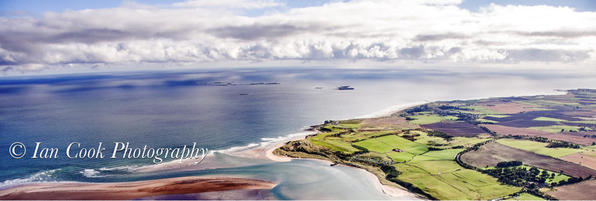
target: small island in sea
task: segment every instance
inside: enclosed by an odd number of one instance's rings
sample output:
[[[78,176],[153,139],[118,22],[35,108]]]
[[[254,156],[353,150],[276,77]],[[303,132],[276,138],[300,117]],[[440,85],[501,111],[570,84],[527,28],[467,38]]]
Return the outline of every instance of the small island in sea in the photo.
[[[341,86],[336,89],[340,90],[352,90],[356,89],[347,85],[343,85],[345,86]]]
[[[429,199],[454,200],[523,199],[539,200],[543,199],[596,200],[596,179],[596,90],[592,89],[568,90],[566,94],[494,98],[471,100],[439,101],[408,108],[385,117],[331,121],[313,127],[318,133],[301,140],[289,141],[272,153],[279,155],[300,158],[311,158],[327,160],[337,164],[362,168],[376,175],[383,184],[407,189]]]

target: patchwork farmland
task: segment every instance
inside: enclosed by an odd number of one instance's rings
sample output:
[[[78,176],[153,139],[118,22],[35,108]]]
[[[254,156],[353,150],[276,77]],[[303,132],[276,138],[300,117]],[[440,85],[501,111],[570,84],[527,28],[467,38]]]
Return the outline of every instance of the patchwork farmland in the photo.
[[[331,161],[335,164],[341,164],[363,168],[375,174],[383,183],[404,188],[430,199],[519,199],[523,198],[542,199],[573,199],[578,197],[572,194],[581,191],[589,191],[596,175],[595,163],[596,159],[596,89],[570,90],[564,95],[494,98],[478,100],[433,102],[409,108],[386,117],[326,122],[312,128],[320,132],[301,140],[292,141],[274,151],[275,154],[301,158],[317,158]],[[583,193],[587,198],[596,199],[596,195]]]

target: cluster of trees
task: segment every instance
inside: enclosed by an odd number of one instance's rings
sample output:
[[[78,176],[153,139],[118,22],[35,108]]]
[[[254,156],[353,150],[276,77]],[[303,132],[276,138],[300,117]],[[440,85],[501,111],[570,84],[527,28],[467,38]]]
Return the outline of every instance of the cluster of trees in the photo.
[[[580,178],[573,177],[568,179],[567,181],[563,180],[557,183],[557,185],[563,185],[576,183],[580,182],[584,180],[588,180],[592,178],[592,176],[591,175],[586,178],[585,179],[580,177]]]
[[[497,133],[491,130],[486,127],[482,126],[479,126],[481,129],[490,134],[493,136],[497,136]]]
[[[410,114],[419,112],[430,111],[431,109],[428,105],[424,104],[426,105],[422,105],[418,106],[405,110],[405,112]]]
[[[432,130],[428,132],[428,136],[433,136],[442,138],[448,141],[452,140],[453,136],[451,136],[443,132],[434,130]]]
[[[454,115],[458,117],[458,120],[466,121],[467,122],[475,125],[479,123],[475,121],[479,118],[480,118],[480,115],[467,113],[461,113],[461,112]]]
[[[507,138],[520,139],[524,139],[539,142],[547,143],[551,141],[550,139],[543,137],[537,136],[533,137],[517,135],[508,135],[503,137],[503,138]]]
[[[510,167],[519,166],[523,164],[521,161],[503,161],[505,162],[501,162],[497,163],[496,167],[499,168]]]
[[[461,108],[457,106],[446,105],[442,105],[438,107],[439,109],[444,110],[470,110],[472,109],[465,108]]]
[[[495,177],[501,182],[506,184],[523,187],[531,189],[548,186],[547,179],[551,179],[555,177],[555,173],[550,174],[545,170],[540,171],[538,168],[533,167],[528,169],[524,167],[503,167],[499,168],[484,170],[483,172]],[[518,161],[511,161],[516,163]]]
[[[576,132],[584,132],[589,131],[591,130],[585,127],[581,127],[579,128],[578,129],[578,130],[569,129],[567,130],[563,129],[562,128],[560,132],[564,132],[566,131],[575,133]]]
[[[401,137],[405,138],[406,139],[411,141],[415,141],[418,136],[419,138],[420,134],[416,133],[412,134],[409,130],[405,132]]]
[[[333,130],[324,126],[323,126],[318,129],[318,130],[322,132],[330,132]]]
[[[546,170],[542,170],[542,171],[535,167],[528,168],[526,167],[498,167],[494,169],[481,170],[481,172],[488,174],[497,178],[501,182],[507,184],[526,188],[530,191],[535,190],[542,187],[555,186],[577,183],[582,181],[591,179],[593,177],[590,176],[586,178],[581,178],[572,177],[566,180],[562,180],[558,182],[548,183],[547,180],[552,179],[556,176],[556,173],[550,173]],[[517,161],[514,162],[517,164]]]
[[[585,127],[581,127],[577,130],[581,131],[585,131],[583,132],[588,131],[589,131],[589,129]]]
[[[568,148],[579,149],[580,147],[579,145],[563,141],[552,141],[554,142],[550,142],[546,147],[551,148]]]

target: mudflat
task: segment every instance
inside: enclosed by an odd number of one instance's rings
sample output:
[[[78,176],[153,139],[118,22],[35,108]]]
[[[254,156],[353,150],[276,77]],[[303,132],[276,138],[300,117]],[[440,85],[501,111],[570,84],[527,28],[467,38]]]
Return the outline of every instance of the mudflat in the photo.
[[[100,199],[121,200],[135,199],[153,196],[213,192],[231,190],[260,189],[271,189],[277,184],[267,181],[243,178],[213,177],[200,177],[183,177],[141,181],[127,182],[103,183],[80,183],[76,182],[52,183],[37,183],[24,185],[2,190],[0,190],[0,199],[35,200],[59,199],[62,200],[96,200]]]

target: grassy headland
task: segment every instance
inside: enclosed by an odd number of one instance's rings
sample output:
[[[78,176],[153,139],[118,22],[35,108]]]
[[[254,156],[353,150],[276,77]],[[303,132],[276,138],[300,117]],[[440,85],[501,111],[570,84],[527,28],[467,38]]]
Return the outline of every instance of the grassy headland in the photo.
[[[326,121],[324,124],[312,127],[319,133],[301,140],[291,141],[274,151],[275,154],[299,158],[317,158],[340,164],[366,169],[377,176],[383,184],[400,186],[431,199],[461,200],[465,199],[484,200],[502,198],[551,198],[538,189],[551,188],[578,182],[587,179],[591,179],[592,169],[586,169],[579,161],[572,164],[579,166],[577,177],[569,176],[556,167],[545,166],[535,167],[525,163],[525,157],[517,163],[511,163],[505,156],[479,167],[476,162],[459,159],[466,153],[475,153],[490,147],[484,145],[498,143],[509,147],[513,150],[528,153],[528,162],[532,160],[532,154],[563,162],[560,158],[571,154],[589,152],[589,144],[596,142],[596,135],[592,132],[596,127],[591,121],[581,117],[595,112],[594,90],[571,90],[567,95],[498,98],[468,101],[454,101],[429,103],[409,108],[386,117],[337,121]],[[536,127],[558,128],[560,133],[554,133],[553,129],[543,132]],[[487,128],[493,125],[507,129],[497,131]],[[515,164],[522,168],[510,167],[502,167],[498,164]],[[535,130],[530,136],[518,129]],[[591,157],[590,153],[581,156]]]

